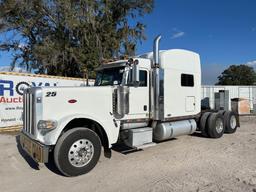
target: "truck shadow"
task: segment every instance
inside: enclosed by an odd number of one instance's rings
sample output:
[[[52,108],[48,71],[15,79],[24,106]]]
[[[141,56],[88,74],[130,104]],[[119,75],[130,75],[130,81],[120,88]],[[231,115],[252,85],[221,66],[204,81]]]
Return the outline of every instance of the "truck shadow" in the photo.
[[[122,143],[116,143],[118,144],[114,144],[112,148],[112,150],[113,150],[124,155],[128,155],[126,154],[137,152],[142,150],[143,149],[138,149],[129,147],[126,145]]]
[[[37,163],[27,154],[26,153],[22,148],[22,145],[21,147],[19,140],[20,142],[20,135],[17,135],[16,138],[16,144],[18,151],[20,154],[25,160],[29,165],[30,167],[36,170],[39,170],[39,164]]]
[[[191,134],[191,136],[196,137],[198,137],[207,139],[207,137],[201,134],[203,133],[200,132],[193,132],[195,133]]]
[[[123,143],[116,143],[118,144],[114,144],[112,148],[112,150],[113,150],[124,155],[128,155],[128,154],[137,152],[142,151],[145,149],[143,148],[133,148],[128,146]],[[153,143],[158,144],[164,143],[172,140],[177,140],[177,138],[172,138],[165,140],[161,141],[157,141],[153,140]],[[155,146],[153,145],[154,146],[149,146],[151,147]]]
[[[20,144],[19,139],[20,141],[20,137],[18,134],[16,137],[16,142],[18,151],[20,154],[25,160],[32,169],[36,170],[40,170],[40,165],[36,162],[27,154],[26,153],[22,148],[22,146]],[[54,163],[52,155],[49,155],[49,162],[47,163],[45,163],[45,165],[49,170],[58,175],[64,176],[60,173],[60,172],[55,165],[55,163]]]
[[[166,143],[170,141],[174,141],[178,139],[176,138],[171,138],[161,141],[152,140],[157,144]]]
[[[58,169],[55,164],[54,162],[54,158],[52,153],[50,153],[49,156],[48,163],[45,163],[45,166],[52,172],[58,175],[63,176],[64,176]]]

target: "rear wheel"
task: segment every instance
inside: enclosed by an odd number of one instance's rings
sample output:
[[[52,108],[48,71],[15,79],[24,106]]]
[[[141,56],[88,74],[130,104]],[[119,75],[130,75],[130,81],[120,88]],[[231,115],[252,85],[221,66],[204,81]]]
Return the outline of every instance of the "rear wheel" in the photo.
[[[207,130],[209,137],[214,138],[218,138],[222,137],[222,136],[224,132],[224,125],[223,116],[219,113],[212,113],[207,120]]]
[[[206,126],[207,120],[209,116],[211,113],[210,112],[207,112],[203,113],[203,114],[200,119],[199,128],[201,132],[202,135],[206,137],[209,137],[209,135],[208,135]]]
[[[89,129],[85,128],[75,128],[66,132],[61,136],[56,145],[54,151],[54,159],[55,163],[58,168],[64,175],[69,176],[75,176],[87,173],[88,172],[95,167],[99,159],[101,152],[101,144],[100,139],[97,134],[93,131]]]
[[[223,110],[219,110],[218,113],[222,115],[225,115],[223,114],[227,111]]]
[[[225,132],[226,133],[235,133],[237,129],[238,125],[238,121],[237,116],[234,112],[230,111],[226,111],[224,115]]]

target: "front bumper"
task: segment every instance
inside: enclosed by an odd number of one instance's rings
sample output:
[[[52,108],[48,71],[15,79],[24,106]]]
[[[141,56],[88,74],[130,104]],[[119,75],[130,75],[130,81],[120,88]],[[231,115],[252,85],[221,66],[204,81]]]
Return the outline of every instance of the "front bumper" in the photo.
[[[22,132],[20,134],[20,139],[19,141],[22,148],[33,160],[39,163],[46,163],[48,162],[49,150],[49,146],[44,145],[40,143],[39,142],[32,139]]]

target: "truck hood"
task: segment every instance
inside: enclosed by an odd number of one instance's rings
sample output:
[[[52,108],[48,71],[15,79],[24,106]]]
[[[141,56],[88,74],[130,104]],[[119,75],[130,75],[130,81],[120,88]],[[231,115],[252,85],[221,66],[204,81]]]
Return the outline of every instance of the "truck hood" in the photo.
[[[49,118],[53,119],[58,120],[71,114],[83,114],[86,116],[92,117],[96,116],[96,117],[100,118],[112,112],[112,91],[113,87],[109,86],[105,87],[46,87],[42,88],[42,99],[43,115],[43,119],[49,119]]]

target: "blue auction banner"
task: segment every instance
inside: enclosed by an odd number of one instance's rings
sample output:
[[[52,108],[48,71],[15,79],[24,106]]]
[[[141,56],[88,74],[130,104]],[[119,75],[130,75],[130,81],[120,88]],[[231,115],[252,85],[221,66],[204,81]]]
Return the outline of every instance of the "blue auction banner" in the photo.
[[[9,126],[22,125],[23,97],[23,92],[26,88],[36,86],[75,86],[81,86],[85,85],[85,81],[82,79],[68,78],[48,76],[41,75],[25,74],[16,73],[0,72],[0,128]]]

